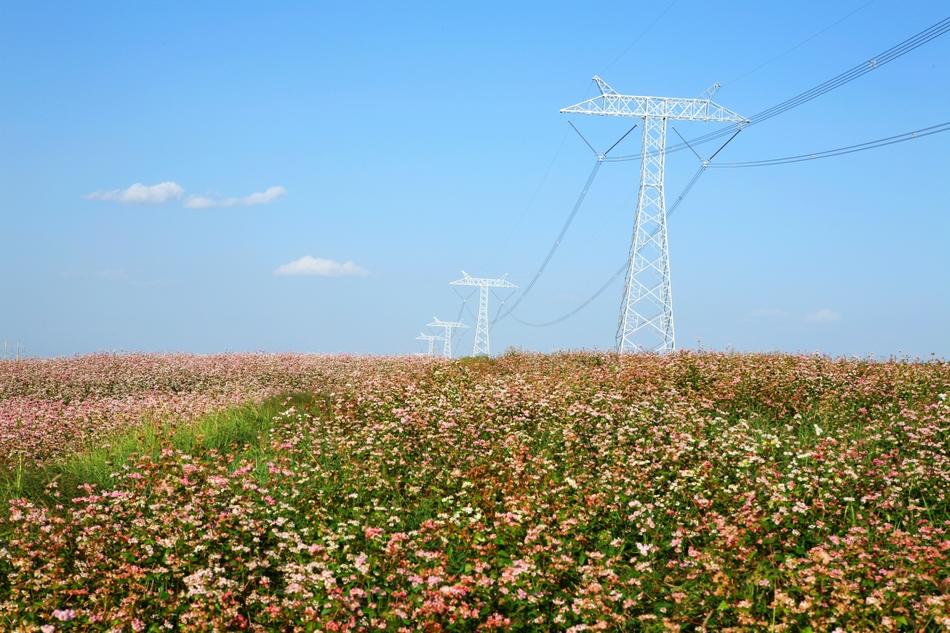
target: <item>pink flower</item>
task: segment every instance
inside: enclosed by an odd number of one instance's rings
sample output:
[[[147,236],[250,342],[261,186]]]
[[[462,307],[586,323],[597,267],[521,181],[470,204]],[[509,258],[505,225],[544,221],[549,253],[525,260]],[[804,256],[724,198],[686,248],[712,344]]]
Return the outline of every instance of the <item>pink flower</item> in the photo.
[[[375,538],[384,531],[380,528],[372,527],[368,527],[364,529],[364,536],[367,540],[371,540]]]
[[[75,610],[71,609],[64,609],[62,610],[58,609],[53,611],[52,616],[57,619],[64,622],[69,621],[75,618],[76,614]]]

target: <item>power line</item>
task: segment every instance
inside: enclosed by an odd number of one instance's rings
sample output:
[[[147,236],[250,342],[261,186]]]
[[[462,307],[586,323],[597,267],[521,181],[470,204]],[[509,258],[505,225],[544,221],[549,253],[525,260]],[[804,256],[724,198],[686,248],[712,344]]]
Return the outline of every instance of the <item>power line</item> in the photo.
[[[584,309],[604,292],[627,270],[629,262],[626,260],[599,289],[578,306],[567,313],[550,321],[540,322],[532,322],[520,319],[516,315],[511,315],[514,320],[523,325],[531,327],[546,327],[558,324],[572,317]],[[682,202],[704,172],[709,163],[705,161],[693,175],[667,212],[667,219],[671,216]]]
[[[514,320],[523,325],[531,327],[548,327],[562,322],[572,317],[581,311],[600,296],[604,292],[625,272],[628,266],[628,262],[624,261],[623,263],[603,285],[592,295],[586,299],[578,306],[569,312],[555,319],[544,322],[532,322],[521,319],[515,315],[511,315]]]
[[[812,88],[749,117],[749,123],[731,125],[695,138],[689,142],[693,145],[703,144],[730,134],[739,128],[757,124],[774,117],[825,94],[862,76],[910,52],[950,31],[950,17],[947,17],[873,57]],[[640,160],[639,155],[616,156],[612,161],[625,161]],[[687,149],[689,145],[683,143],[667,147],[667,153]]]
[[[753,125],[774,117],[825,94],[862,76],[904,55],[950,31],[950,17],[947,17],[889,49],[810,89],[752,116],[748,125]],[[707,138],[729,134],[735,126],[706,135]]]
[[[638,125],[634,125],[616,141],[604,152],[598,152],[570,120],[569,124],[596,157],[596,161],[591,171],[559,233],[540,266],[529,283],[517,297],[513,305],[506,311],[502,311],[503,301],[492,322],[492,326],[512,313],[533,288],[557,250],[562,240],[586,198],[603,162],[607,159],[609,152],[618,146]]]
[[[652,30],[655,26],[672,8],[676,4],[678,0],[672,0],[654,19],[643,31],[639,33],[629,45],[619,54],[604,67],[605,72],[607,70],[626,55],[638,42]]]
[[[791,53],[823,34],[874,3],[875,0],[868,0],[868,1],[849,12],[834,22],[828,25],[780,53],[768,59],[752,69],[726,82],[721,82],[721,86],[732,85],[749,76]]]
[[[923,30],[881,53],[818,85],[750,117],[748,123],[735,124],[696,138],[691,143],[680,137],[683,143],[665,148],[667,152],[689,149],[695,153],[694,146],[732,135],[720,149],[701,165],[667,213],[667,217],[676,209],[708,167],[748,167],[790,163],[851,153],[913,139],[947,130],[950,124],[944,124],[862,144],[812,154],[738,163],[710,164],[710,160],[746,126],[762,122],[808,102],[856,79],[950,31],[950,16]],[[637,156],[600,157],[568,218],[538,271],[514,304],[505,312],[496,318],[495,322],[511,314],[531,290],[552,257],[573,220],[602,162],[620,162],[641,159]],[[627,267],[626,262],[591,296],[570,312],[555,319],[541,323],[533,323],[514,317],[516,321],[528,326],[541,327],[557,324],[578,313],[603,293]],[[804,44],[871,4],[871,0],[787,51],[767,61],[742,77],[749,75]],[[677,0],[673,0],[654,22],[669,10]],[[632,43],[620,56],[633,47]]]
[[[908,132],[863,143],[807,154],[754,161],[713,164],[706,162],[694,174],[670,209],[668,215],[672,215],[707,167],[718,168],[739,168],[778,165],[843,155],[908,141],[943,132],[950,131],[950,121],[940,124]],[[545,327],[555,325],[570,318],[585,308],[611,286],[627,267],[627,262],[620,266],[596,292],[571,311],[553,320],[542,322],[532,322],[523,320],[514,315],[511,317],[523,325],[534,327]]]
[[[507,253],[511,238],[520,227],[528,213],[532,209],[541,190],[548,179],[557,160],[560,156],[568,136],[568,131],[565,130],[559,143],[540,180],[530,196],[526,205],[521,210],[516,220],[508,231],[506,231],[504,242],[500,250]]]
[[[943,132],[950,131],[950,122],[945,122],[940,124],[892,136],[853,145],[799,155],[749,161],[722,163],[709,166],[715,168],[740,168],[779,165],[844,155],[908,141]]]
[[[511,314],[529,293],[542,274],[555,253],[581,207],[604,161],[598,159],[594,165],[559,233],[540,266],[531,280],[520,294],[512,306],[495,318],[493,324]]]

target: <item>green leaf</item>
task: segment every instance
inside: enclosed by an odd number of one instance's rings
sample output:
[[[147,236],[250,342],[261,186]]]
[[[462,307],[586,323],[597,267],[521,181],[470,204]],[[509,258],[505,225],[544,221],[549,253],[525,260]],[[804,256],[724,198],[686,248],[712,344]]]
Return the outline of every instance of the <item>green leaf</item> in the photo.
[[[727,601],[723,600],[722,600],[718,606],[717,609],[719,611],[725,611],[729,609],[729,605]]]

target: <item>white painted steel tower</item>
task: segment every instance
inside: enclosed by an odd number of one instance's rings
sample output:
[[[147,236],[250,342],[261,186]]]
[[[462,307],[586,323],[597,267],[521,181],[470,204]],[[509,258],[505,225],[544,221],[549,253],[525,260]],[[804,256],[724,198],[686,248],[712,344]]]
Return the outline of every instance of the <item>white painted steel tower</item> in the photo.
[[[434,356],[434,345],[436,340],[441,340],[440,336],[421,333],[415,340],[426,341],[428,347],[426,355],[429,356]]]
[[[509,282],[504,278],[475,278],[462,271],[463,278],[450,282],[450,285],[463,286],[474,286],[479,288],[479,304],[473,348],[473,356],[483,355],[490,356],[490,325],[488,315],[488,296],[489,288],[516,288],[517,286]]]
[[[455,322],[443,321],[437,317],[433,317],[433,321],[427,324],[429,327],[442,328],[443,330],[442,338],[443,344],[443,356],[446,358],[452,358],[452,330],[458,328],[467,328],[468,326],[461,322]]]
[[[643,119],[640,184],[633,233],[617,335],[618,352],[668,352],[675,348],[664,179],[667,124],[669,120],[698,121],[745,124],[749,120],[706,98],[676,98],[620,95],[598,76],[593,76],[601,95],[563,109],[562,113],[639,118]]]

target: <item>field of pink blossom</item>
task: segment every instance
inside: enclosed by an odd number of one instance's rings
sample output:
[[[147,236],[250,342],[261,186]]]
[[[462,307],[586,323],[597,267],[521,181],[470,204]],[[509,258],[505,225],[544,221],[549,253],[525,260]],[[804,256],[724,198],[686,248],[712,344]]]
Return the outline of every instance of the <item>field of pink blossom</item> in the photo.
[[[99,443],[146,420],[173,422],[189,419],[246,402],[258,402],[277,394],[314,388],[322,383],[329,366],[320,356],[255,354],[202,356],[182,355],[103,355],[47,360],[0,361],[0,462],[22,459],[37,461]]]
[[[0,364],[0,443],[6,468],[49,473],[81,452],[160,427],[161,445],[117,460],[110,475],[67,490],[51,475],[42,494],[9,495],[0,517],[0,629],[16,631],[169,631],[658,630],[891,631],[950,630],[950,446],[950,363],[875,362],[802,356],[681,353],[662,357],[510,354],[495,360],[262,356],[106,356]],[[250,401],[277,403],[279,411],[252,437],[239,436],[227,446],[177,442],[175,433],[214,410]]]

